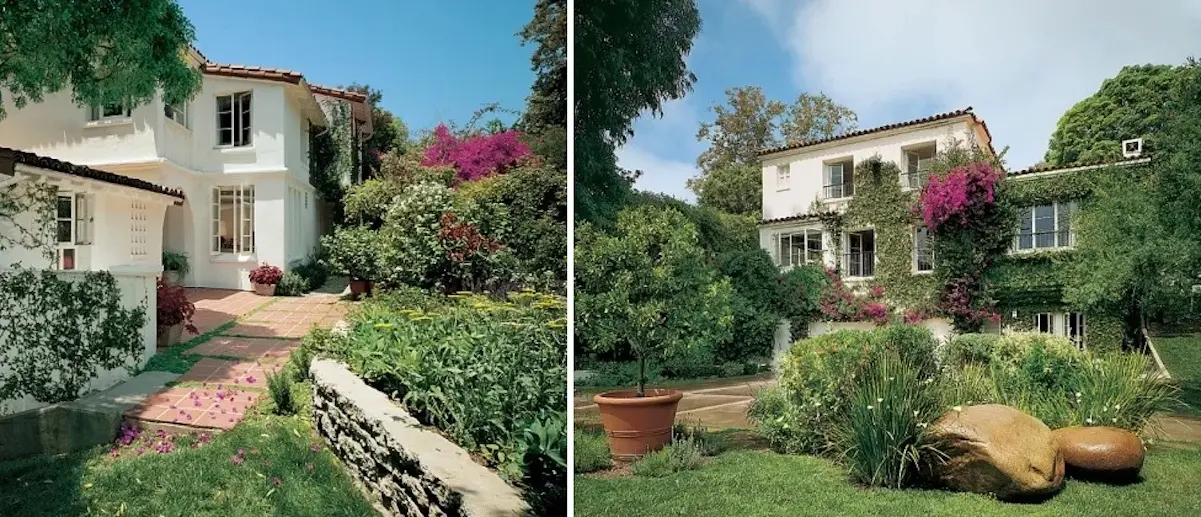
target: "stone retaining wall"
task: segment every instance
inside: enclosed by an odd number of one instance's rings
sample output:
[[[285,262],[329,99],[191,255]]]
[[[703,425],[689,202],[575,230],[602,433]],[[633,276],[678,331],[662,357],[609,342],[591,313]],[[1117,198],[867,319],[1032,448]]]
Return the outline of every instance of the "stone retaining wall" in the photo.
[[[497,474],[473,461],[467,452],[442,436],[422,426],[410,415],[382,393],[368,386],[342,364],[328,360],[315,360],[310,369],[313,380],[313,418],[315,427],[358,480],[374,494],[389,514],[398,516],[419,515],[497,517],[525,514],[528,508],[516,489],[505,483]]]

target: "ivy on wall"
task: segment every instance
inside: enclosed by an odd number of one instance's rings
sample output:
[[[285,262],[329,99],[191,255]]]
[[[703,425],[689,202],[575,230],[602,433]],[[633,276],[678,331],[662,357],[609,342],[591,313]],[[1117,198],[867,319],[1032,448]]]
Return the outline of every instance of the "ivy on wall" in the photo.
[[[147,319],[146,303],[132,310],[122,307],[116,279],[108,271],[88,272],[78,281],[60,279],[54,272],[17,268],[0,271],[0,342],[5,345],[0,354],[0,368],[5,374],[0,380],[0,401],[29,396],[40,402],[51,403],[73,400],[81,395],[95,376],[101,371],[122,367],[139,358],[144,349],[141,331]]]
[[[56,242],[54,230],[57,188],[43,181],[21,181],[15,184],[0,188],[0,252],[16,248],[40,250],[49,263],[56,257]]]
[[[357,173],[361,165],[358,153],[358,143],[355,138],[349,105],[345,102],[333,100],[321,100],[320,102],[329,120],[328,128],[313,131],[310,135],[310,182],[323,200],[328,201],[337,212],[335,216],[336,220],[341,220],[342,199],[346,188],[359,180]]]
[[[914,210],[916,195],[912,192],[903,191],[899,181],[901,171],[894,162],[882,162],[878,155],[858,163],[855,168],[855,196],[848,204],[844,225],[852,227],[874,227],[876,252],[875,277],[869,286],[882,288],[885,297],[891,304],[913,311],[931,313],[937,305],[938,285],[931,275],[913,273],[914,248],[914,233],[920,221]]]

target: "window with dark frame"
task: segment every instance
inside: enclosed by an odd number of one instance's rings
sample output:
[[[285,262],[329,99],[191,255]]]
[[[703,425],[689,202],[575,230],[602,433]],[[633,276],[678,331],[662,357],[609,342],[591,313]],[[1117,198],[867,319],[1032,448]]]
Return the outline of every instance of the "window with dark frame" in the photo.
[[[1035,327],[1038,333],[1054,333],[1052,313],[1038,313],[1035,318]]]
[[[931,272],[934,268],[933,261],[934,259],[933,250],[930,243],[928,229],[924,226],[915,230],[915,243],[914,247],[915,253],[915,270],[919,272]]]
[[[823,197],[826,199],[835,199],[849,197],[853,196],[854,192],[853,179],[853,162],[850,160],[840,162],[825,164],[825,185],[823,191]]]
[[[128,118],[132,112],[121,104],[109,104],[102,106],[94,106],[89,109],[89,121],[95,122],[110,119]]]
[[[218,146],[225,146],[240,147],[252,145],[251,109],[252,92],[247,91],[217,97]]]

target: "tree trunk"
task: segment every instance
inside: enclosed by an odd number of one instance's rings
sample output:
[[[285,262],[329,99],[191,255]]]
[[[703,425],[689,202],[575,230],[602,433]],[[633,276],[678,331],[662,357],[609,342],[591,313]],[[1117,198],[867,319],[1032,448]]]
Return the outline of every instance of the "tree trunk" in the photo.
[[[637,394],[638,397],[645,397],[645,384],[646,380],[645,371],[645,365],[646,361],[645,358],[640,356],[639,359],[639,384]]]

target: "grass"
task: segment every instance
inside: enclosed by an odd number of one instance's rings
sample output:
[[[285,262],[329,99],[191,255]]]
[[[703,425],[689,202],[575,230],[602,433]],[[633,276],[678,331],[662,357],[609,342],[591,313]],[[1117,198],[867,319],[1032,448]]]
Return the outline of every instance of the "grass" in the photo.
[[[179,437],[174,451],[162,454],[149,450],[138,456],[134,447],[122,448],[118,457],[112,457],[108,445],[68,455],[35,457],[0,464],[0,514],[32,517],[75,515],[175,516],[179,515],[244,517],[270,515],[305,516],[360,516],[376,514],[343,467],[311,429],[307,383],[293,385],[302,413],[290,417],[274,416],[271,402],[264,399],[240,425],[192,449],[193,437]],[[239,450],[244,451],[241,465],[233,461]]]
[[[782,455],[765,451],[738,451],[725,453],[708,462],[698,470],[677,473],[662,478],[577,476],[575,480],[575,515],[581,517],[609,515],[638,516],[828,516],[920,515],[927,517],[971,515],[975,517],[1063,517],[1104,515],[1109,516],[1201,516],[1201,492],[1195,488],[1201,484],[1201,450],[1170,448],[1152,445],[1143,472],[1144,482],[1125,486],[1109,486],[1068,479],[1064,491],[1048,501],[1035,505],[1008,504],[981,495],[932,490],[865,489],[848,481],[846,471],[835,463],[815,457]]]
[[[1172,378],[1180,384],[1181,390],[1179,397],[1187,406],[1179,412],[1201,417],[1201,335],[1188,336],[1155,338],[1153,342]]]
[[[162,371],[181,374],[187,373],[192,367],[204,357],[187,353],[193,348],[227,332],[247,317],[275,303],[275,298],[270,298],[264,303],[240,316],[209,331],[192,338],[185,342],[153,355],[141,371]],[[240,359],[233,357],[210,356],[219,359]]]

